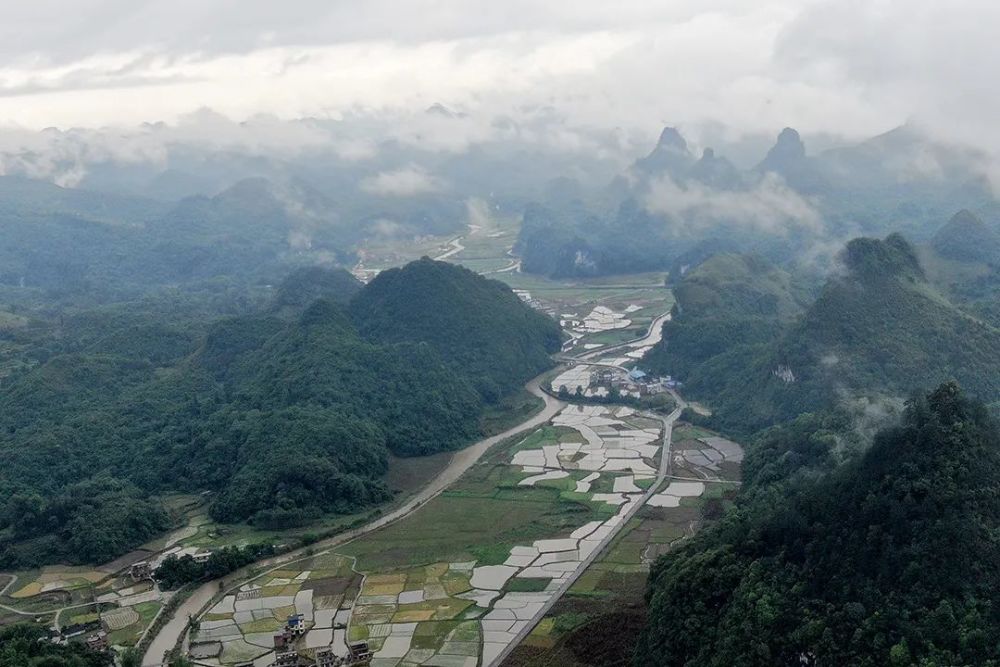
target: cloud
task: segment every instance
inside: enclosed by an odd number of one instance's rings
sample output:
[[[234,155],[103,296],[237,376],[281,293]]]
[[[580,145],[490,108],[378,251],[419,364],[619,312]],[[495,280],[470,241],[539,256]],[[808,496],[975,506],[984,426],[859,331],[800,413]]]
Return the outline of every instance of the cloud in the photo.
[[[772,135],[783,126],[849,140],[864,138],[914,118],[944,138],[1000,150],[1000,99],[988,78],[989,64],[1000,61],[1000,44],[992,33],[1000,18],[1000,6],[981,0],[761,0],[682,0],[671,2],[575,0],[490,2],[483,0],[289,0],[283,4],[257,0],[79,0],[70,13],[56,0],[9,4],[0,31],[0,124],[25,128],[128,127],[161,120],[178,127],[185,116],[205,106],[240,122],[263,115],[285,120],[312,117],[332,121],[362,117],[406,119],[381,137],[341,135],[330,139],[342,159],[371,161],[385,138],[426,150],[456,153],[510,136],[568,151],[616,151],[632,155],[649,145],[664,124],[678,125],[695,145],[705,145],[723,127],[730,142]],[[617,132],[617,145],[595,140],[587,128],[609,128]],[[465,113],[439,118],[421,112],[436,102]]]
[[[403,168],[380,172],[361,181],[360,188],[368,193],[382,196],[403,197],[440,191],[444,189],[444,185],[440,179],[426,172],[423,168],[416,165],[411,165]]]
[[[820,232],[822,227],[820,214],[808,200],[788,187],[780,177],[768,172],[750,188],[739,190],[717,190],[697,182],[678,184],[668,176],[655,179],[650,186],[644,202],[648,210],[682,221],[685,232],[708,226],[732,225],[756,231],[785,236],[794,231]]]

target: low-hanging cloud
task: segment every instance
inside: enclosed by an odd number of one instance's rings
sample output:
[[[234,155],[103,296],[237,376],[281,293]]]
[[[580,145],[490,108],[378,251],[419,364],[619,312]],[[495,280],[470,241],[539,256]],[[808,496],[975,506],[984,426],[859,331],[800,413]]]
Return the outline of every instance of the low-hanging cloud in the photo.
[[[787,186],[777,174],[767,173],[751,187],[732,190],[715,189],[699,182],[677,183],[667,175],[651,181],[644,205],[649,210],[683,222],[684,231],[690,231],[708,226],[731,225],[771,234],[786,235],[793,231],[821,232],[822,220],[819,212],[807,199]]]
[[[360,188],[364,191],[374,195],[394,197],[403,197],[438,192],[444,190],[444,184],[440,179],[416,165],[410,165],[405,167],[388,171],[384,171],[361,181]]]

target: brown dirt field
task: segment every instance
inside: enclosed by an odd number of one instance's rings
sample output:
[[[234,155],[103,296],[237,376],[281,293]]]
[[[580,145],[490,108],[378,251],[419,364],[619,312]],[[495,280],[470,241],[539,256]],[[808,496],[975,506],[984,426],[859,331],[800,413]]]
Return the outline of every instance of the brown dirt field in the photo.
[[[333,577],[306,581],[301,590],[314,590],[314,596],[341,596],[349,589],[354,578],[342,577]]]

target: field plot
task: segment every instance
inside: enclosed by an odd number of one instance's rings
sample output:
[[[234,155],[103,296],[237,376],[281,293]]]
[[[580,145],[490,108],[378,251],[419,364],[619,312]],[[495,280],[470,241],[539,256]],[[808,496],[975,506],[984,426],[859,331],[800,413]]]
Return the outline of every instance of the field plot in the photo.
[[[706,430],[679,423],[673,433],[671,478],[629,522],[598,561],[592,564],[545,616],[528,637],[503,663],[506,667],[567,665],[626,664],[630,662],[632,646],[628,639],[636,636],[645,623],[644,598],[647,574],[652,562],[695,533],[705,521],[720,516],[725,510],[738,486],[742,449],[735,443]]]
[[[437,665],[473,666],[488,663],[502,651],[556,593],[604,539],[620,526],[624,516],[655,478],[662,432],[658,422],[641,416],[628,407],[568,406],[547,425],[516,443],[492,453],[449,490],[406,519],[339,549],[339,553],[357,558],[356,568],[366,576],[351,618],[349,639],[367,641],[374,652],[374,667]]]
[[[191,639],[191,652],[202,665],[229,665],[247,662],[269,664],[274,658],[275,635],[283,632],[290,625],[296,628],[292,645],[307,654],[318,648],[332,645],[342,654],[346,653],[347,626],[353,606],[361,588],[362,577],[352,569],[352,559],[329,554],[323,554],[292,563],[250,581],[225,596],[202,617]]]
[[[86,567],[60,566],[46,566],[39,571],[18,574],[19,578],[9,595],[14,600],[22,600],[43,594],[61,591],[68,592],[91,588],[96,584],[109,578],[109,573]]]
[[[620,283],[592,280],[557,280],[514,272],[494,275],[521,293],[523,298],[560,321],[564,329],[572,338],[563,351],[583,352],[626,342],[640,337],[645,334],[653,320],[671,310],[674,302],[672,292],[664,286],[662,274],[615,277]]]

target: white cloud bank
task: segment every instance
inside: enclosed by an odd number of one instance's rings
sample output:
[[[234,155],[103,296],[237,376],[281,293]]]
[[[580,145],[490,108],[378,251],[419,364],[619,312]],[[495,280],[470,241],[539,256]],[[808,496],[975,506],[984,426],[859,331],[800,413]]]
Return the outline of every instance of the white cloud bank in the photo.
[[[410,165],[403,168],[378,173],[361,181],[360,188],[368,193],[383,196],[404,197],[441,191],[445,187],[440,179],[428,173],[422,168],[416,165]]]
[[[673,2],[578,0],[490,2],[479,0],[374,0],[362,4],[345,0],[78,0],[71,11],[55,0],[6,6],[0,36],[0,122],[29,128],[118,125],[175,119],[205,106],[239,120],[263,113],[285,118],[309,116],[334,117],[363,110],[422,109],[436,101],[487,116],[552,106],[572,114],[575,124],[641,129],[651,136],[665,123],[679,124],[693,134],[698,123],[711,119],[742,133],[768,132],[790,124],[807,133],[830,132],[855,137],[873,134],[916,116],[940,130],[1000,146],[1000,130],[993,130],[1000,103],[988,74],[1000,58],[1000,43],[993,34],[1000,21],[1000,5],[982,0],[764,0],[755,4],[730,0],[680,0]]]

